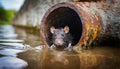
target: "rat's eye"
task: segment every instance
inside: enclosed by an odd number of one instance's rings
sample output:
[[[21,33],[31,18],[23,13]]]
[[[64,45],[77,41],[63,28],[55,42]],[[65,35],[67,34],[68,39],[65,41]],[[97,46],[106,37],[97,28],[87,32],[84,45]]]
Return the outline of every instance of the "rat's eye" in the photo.
[[[57,36],[55,33],[54,36]]]
[[[64,37],[64,34],[61,35]]]

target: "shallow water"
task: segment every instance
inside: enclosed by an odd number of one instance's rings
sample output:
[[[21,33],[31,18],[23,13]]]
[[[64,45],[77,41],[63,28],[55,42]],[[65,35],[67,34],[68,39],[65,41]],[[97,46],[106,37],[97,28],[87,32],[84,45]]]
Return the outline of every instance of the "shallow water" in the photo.
[[[92,49],[88,50],[81,50],[78,52],[59,51],[54,50],[54,51],[49,50],[47,49],[43,49],[42,41],[41,43],[40,41],[40,37],[38,33],[34,33],[36,32],[33,30],[32,31],[29,29],[15,27],[8,25],[6,26],[0,26],[0,69],[120,69],[120,49],[119,45],[115,47],[107,46],[96,46]]]

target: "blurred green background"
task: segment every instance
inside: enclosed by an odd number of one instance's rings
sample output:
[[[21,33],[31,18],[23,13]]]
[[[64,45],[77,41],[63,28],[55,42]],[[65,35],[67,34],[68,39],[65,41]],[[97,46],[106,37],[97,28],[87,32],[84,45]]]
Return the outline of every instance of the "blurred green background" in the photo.
[[[17,11],[13,10],[6,10],[2,7],[0,7],[0,25],[12,24],[11,23],[11,22],[13,18]]]
[[[14,17],[16,13],[17,13],[24,2],[24,0],[0,0],[0,25],[6,25],[11,24]]]

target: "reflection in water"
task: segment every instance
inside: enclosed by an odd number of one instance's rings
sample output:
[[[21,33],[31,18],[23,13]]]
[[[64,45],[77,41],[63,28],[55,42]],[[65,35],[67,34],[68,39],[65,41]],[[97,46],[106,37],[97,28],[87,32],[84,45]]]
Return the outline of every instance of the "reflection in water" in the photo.
[[[20,43],[25,42],[23,40],[11,39],[6,39],[8,40],[4,39],[0,39],[1,44],[2,42],[6,43],[9,42],[14,43],[15,42]]]
[[[19,53],[18,57],[23,59],[27,61],[29,65],[24,69],[80,69],[80,65],[79,56],[75,56],[74,54],[76,53],[73,53],[69,52],[71,53],[64,51],[51,51],[47,49],[42,49],[42,50],[38,52],[38,51],[33,50],[29,50],[25,52],[21,53]]]
[[[16,34],[14,28],[10,25],[3,25],[5,26],[0,26],[0,55],[2,55],[0,58],[0,69],[22,69],[26,67],[27,66],[28,66],[27,62],[23,60],[16,57],[18,53],[26,51],[28,47],[28,44],[26,48],[25,44],[24,46],[23,43],[25,41],[17,39],[18,34]]]
[[[24,51],[24,50],[11,49],[4,48],[3,50],[0,50],[0,54],[4,55],[17,56],[17,54]]]
[[[17,34],[16,34],[14,29],[13,26],[9,25],[2,25],[4,26],[0,26],[0,36],[1,34],[0,39],[0,54],[5,55],[13,55],[11,56],[16,55],[17,55],[17,53],[25,51],[25,49],[29,48],[30,46],[29,45],[25,45],[23,44],[24,40],[20,40],[16,38],[18,37],[13,35],[19,35]],[[14,38],[13,39],[13,37],[14,37]]]
[[[43,50],[42,54],[41,55],[41,69],[50,69],[48,68],[53,69],[119,69],[120,67],[120,54],[114,55],[116,54],[113,54],[117,52],[113,50],[115,49],[109,49],[108,47],[108,50],[103,48],[99,49],[96,48],[96,50],[87,50],[83,51],[85,50],[78,52],[80,53],[73,53],[62,51],[53,51]],[[104,50],[101,50],[102,49]],[[105,51],[106,50],[108,51]]]
[[[81,65],[81,69],[112,69],[116,68],[114,69],[120,68],[118,65],[120,65],[120,59],[117,59],[120,57],[118,55],[114,55],[113,51],[111,50],[109,50],[109,47],[107,51],[102,51],[101,49],[99,50],[96,49],[96,53],[95,51],[81,52],[79,55],[80,60],[81,64],[80,67]],[[105,50],[104,48],[103,50]]]
[[[26,50],[30,48],[30,46],[25,44],[19,43],[0,43],[1,48],[0,49],[5,48],[9,48],[21,50]]]
[[[0,39],[5,39],[6,38],[7,39],[12,38],[16,38],[18,36],[15,32],[14,28],[10,25],[0,25]]]
[[[41,62],[40,60],[41,64],[40,62],[41,69],[80,69],[80,64],[81,64],[79,59],[79,55],[78,57],[77,54],[71,52],[61,51],[57,51],[53,50],[55,51],[43,50],[41,54]]]
[[[26,67],[27,66],[28,66],[27,62],[26,62],[23,60],[15,57],[7,56],[3,56],[5,57],[0,57],[0,69],[22,69]]]
[[[52,51],[47,49],[42,49],[41,51],[37,52],[34,50],[30,50],[23,53],[21,53],[20,52],[19,57],[27,61],[29,65],[24,69],[119,69],[120,67],[120,54],[113,54],[117,52],[118,51],[114,51],[118,49],[109,49],[109,47],[107,51],[107,48],[95,48],[95,50],[85,50],[81,51],[78,53],[74,52],[60,51],[55,51],[57,50]]]

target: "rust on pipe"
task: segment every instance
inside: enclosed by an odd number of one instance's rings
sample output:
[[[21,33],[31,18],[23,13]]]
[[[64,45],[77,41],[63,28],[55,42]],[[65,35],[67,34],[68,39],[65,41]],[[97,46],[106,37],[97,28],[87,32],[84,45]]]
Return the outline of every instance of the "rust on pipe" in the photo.
[[[70,27],[70,32],[74,39],[73,45],[76,46],[88,46],[95,42],[105,40],[109,38],[116,38],[120,39],[120,1],[118,0],[101,0],[103,1],[89,2],[76,2],[60,3],[55,5],[48,10],[45,14],[42,20],[41,27],[40,25],[41,29],[40,31],[43,38],[42,41],[43,41],[45,45],[50,46],[51,44],[51,34],[49,30],[51,26],[59,27],[63,27],[67,25],[68,26]]]

